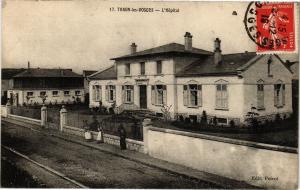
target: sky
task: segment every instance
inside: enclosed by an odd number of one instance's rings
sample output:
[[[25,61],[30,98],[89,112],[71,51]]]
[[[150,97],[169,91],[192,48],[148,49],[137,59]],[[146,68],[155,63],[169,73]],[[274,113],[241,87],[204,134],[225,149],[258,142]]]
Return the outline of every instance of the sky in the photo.
[[[129,47],[132,42],[136,42],[138,51],[174,42],[184,44],[184,33],[188,31],[193,35],[193,47],[213,51],[213,42],[216,37],[221,38],[222,53],[234,53],[248,51],[255,51],[255,45],[247,35],[243,22],[244,15],[249,2],[131,2],[87,0],[49,1],[30,0],[24,1],[8,0],[2,3],[2,67],[26,67],[29,60],[31,67],[50,68],[71,68],[76,72],[80,73],[84,70],[100,70],[113,64],[112,58],[131,53]],[[118,7],[123,8],[152,8],[156,9],[169,8],[180,9],[177,13],[147,12],[123,12],[117,11]],[[237,15],[232,15],[233,11],[237,11]],[[112,7],[116,11],[110,11]]]

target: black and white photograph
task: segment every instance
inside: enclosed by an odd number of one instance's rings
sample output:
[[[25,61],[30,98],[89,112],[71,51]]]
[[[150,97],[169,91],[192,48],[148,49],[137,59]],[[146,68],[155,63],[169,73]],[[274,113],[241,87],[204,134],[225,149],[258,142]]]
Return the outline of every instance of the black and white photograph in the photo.
[[[299,2],[201,1],[140,1],[84,0],[1,0],[1,41],[1,188],[82,188],[111,189],[297,189],[298,185],[299,43]]]

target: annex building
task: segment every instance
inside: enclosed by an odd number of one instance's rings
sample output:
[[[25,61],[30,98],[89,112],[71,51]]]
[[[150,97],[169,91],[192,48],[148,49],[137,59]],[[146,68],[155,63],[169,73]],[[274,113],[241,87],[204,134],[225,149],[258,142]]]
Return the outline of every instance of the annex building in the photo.
[[[84,102],[84,81],[83,76],[73,72],[72,69],[54,69],[34,68],[30,68],[29,63],[28,64],[28,68],[12,77],[11,84],[10,88],[7,91],[7,96],[9,100],[11,105],[17,106],[28,105],[53,104],[71,104],[75,103]]]

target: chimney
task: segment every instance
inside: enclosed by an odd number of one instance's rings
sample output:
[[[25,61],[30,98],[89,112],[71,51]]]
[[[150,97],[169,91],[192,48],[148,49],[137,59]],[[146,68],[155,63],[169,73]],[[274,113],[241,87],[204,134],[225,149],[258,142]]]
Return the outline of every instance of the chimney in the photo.
[[[132,54],[136,53],[137,47],[138,46],[134,43],[133,42],[130,46],[131,54]]]
[[[193,36],[188,32],[186,32],[184,36],[185,40],[184,47],[185,45],[185,50],[187,51],[191,51],[192,49],[192,38]]]
[[[222,60],[221,41],[219,38],[215,38],[217,39],[214,41],[215,50],[214,48],[214,64],[218,65],[219,64],[220,64]]]

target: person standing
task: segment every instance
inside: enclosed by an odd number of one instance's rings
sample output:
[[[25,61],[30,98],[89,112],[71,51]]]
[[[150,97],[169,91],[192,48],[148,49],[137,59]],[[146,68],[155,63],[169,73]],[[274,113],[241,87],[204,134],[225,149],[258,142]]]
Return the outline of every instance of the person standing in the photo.
[[[86,141],[91,141],[92,140],[92,136],[90,130],[90,128],[87,122],[87,120],[83,120],[84,135]]]
[[[104,135],[103,130],[103,128],[101,124],[99,125],[98,126],[98,132],[97,139],[97,143],[104,143],[103,133]]]
[[[126,148],[126,133],[125,129],[122,124],[121,124],[119,128],[120,143],[120,146],[121,150],[125,150]]]

